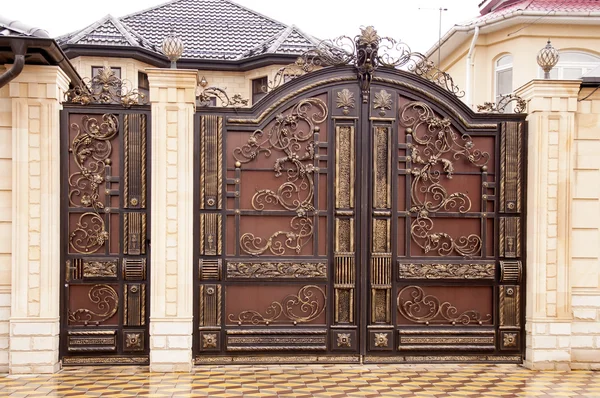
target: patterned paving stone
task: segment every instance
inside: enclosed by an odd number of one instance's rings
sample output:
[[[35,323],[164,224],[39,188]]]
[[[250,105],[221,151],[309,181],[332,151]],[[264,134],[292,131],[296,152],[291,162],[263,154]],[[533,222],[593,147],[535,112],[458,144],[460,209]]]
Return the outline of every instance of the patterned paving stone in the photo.
[[[147,368],[123,367],[67,368],[55,375],[31,376],[0,376],[0,397],[112,397],[116,398],[137,397],[308,397],[466,397],[540,397],[600,397],[600,372],[586,371],[560,372],[536,372],[512,365],[370,365],[361,366],[345,365],[226,366],[210,367],[197,367],[193,373],[152,373]]]

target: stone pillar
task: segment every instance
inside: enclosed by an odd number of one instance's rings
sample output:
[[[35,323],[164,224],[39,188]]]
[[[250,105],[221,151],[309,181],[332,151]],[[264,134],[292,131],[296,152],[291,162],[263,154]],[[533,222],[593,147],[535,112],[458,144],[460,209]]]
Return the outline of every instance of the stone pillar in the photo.
[[[151,288],[150,319],[150,366],[152,371],[190,371],[192,366],[193,254],[193,222],[194,218],[193,205],[194,180],[193,165],[193,121],[195,109],[195,91],[197,83],[197,74],[196,70],[158,69],[147,69],[150,86],[150,99],[152,107],[151,186]]]
[[[528,177],[527,194],[526,325],[526,355],[525,366],[534,369],[569,369],[571,360],[571,328],[572,318],[570,272],[571,257],[570,253],[571,243],[571,189],[573,154],[573,141],[576,127],[575,118],[580,81],[534,80],[516,90],[517,94],[528,102]]]
[[[59,154],[60,134],[59,113],[64,92],[68,87],[69,79],[59,67],[27,65],[19,76],[10,83],[9,94],[12,99],[12,263],[9,369],[11,373],[51,373],[59,370],[58,349],[59,345],[60,283],[60,191]]]

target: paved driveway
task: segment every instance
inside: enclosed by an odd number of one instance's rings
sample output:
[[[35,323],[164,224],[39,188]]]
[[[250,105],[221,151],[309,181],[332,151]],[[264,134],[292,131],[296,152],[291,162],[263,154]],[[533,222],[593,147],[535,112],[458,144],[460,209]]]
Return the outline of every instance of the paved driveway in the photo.
[[[515,365],[312,365],[249,366],[225,366],[197,367],[193,373],[150,373],[147,368],[131,367],[89,367],[67,368],[55,375],[39,376],[0,376],[0,396],[21,397],[70,397],[74,396],[89,397],[105,396],[109,397],[203,397],[411,397],[600,397],[600,372],[586,371],[560,372],[533,372]]]

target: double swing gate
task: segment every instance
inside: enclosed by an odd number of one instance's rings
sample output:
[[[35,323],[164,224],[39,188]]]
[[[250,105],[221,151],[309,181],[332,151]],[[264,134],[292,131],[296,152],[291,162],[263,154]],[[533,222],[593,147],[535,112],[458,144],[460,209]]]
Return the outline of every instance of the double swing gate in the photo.
[[[272,85],[297,77],[275,89],[251,108],[199,107],[195,116],[194,259],[194,363],[395,362],[521,362],[524,350],[524,234],[526,130],[524,114],[474,113],[459,100],[452,79],[419,55],[407,52],[398,59],[380,53],[382,40],[370,26],[349,42],[354,52],[338,52],[329,44],[308,51],[291,72],[283,68]],[[88,94],[76,90],[70,93],[71,102],[99,104],[85,107],[66,105],[62,113],[62,199],[63,244],[61,356],[64,364],[148,363],[149,239],[150,109],[135,104],[139,93],[125,93],[109,70],[102,72]],[[210,94],[224,94],[223,90],[210,88],[200,94],[200,103],[210,104]]]
[[[335,67],[313,72],[277,89],[250,110],[200,109],[196,115],[197,191],[195,326],[195,363],[270,362],[371,362],[470,361],[521,362],[523,351],[523,300],[522,279],[525,122],[523,115],[476,114],[466,108],[457,98],[426,80],[407,72],[380,69],[365,88],[352,67]]]

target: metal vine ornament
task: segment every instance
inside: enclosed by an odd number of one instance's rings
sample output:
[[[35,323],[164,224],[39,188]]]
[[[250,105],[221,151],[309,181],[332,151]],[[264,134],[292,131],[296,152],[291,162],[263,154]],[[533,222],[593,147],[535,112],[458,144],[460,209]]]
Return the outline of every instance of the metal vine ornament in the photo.
[[[462,214],[467,213],[471,208],[471,200],[467,194],[462,192],[448,193],[440,181],[442,177],[452,178],[454,170],[453,162],[461,159],[484,170],[491,156],[487,153],[475,148],[471,137],[466,134],[458,134],[452,129],[450,119],[439,119],[427,104],[417,101],[407,103],[400,112],[401,123],[406,127],[406,134],[411,136],[414,143],[409,145],[412,168],[411,200],[413,205],[409,211],[417,215],[411,226],[412,239],[427,253],[435,250],[441,257],[454,253],[464,256],[474,256],[480,253],[482,245],[481,237],[475,234],[460,237],[456,239],[444,232],[433,232],[434,222],[430,215],[439,211],[457,211]]]
[[[142,105],[147,104],[147,99],[145,95],[141,93],[136,89],[130,87],[131,85],[127,80],[123,80],[116,76],[113,70],[109,67],[104,67],[92,79],[84,78],[81,84],[65,92],[66,102],[83,105],[96,104],[120,104],[125,107],[129,107],[133,105]]]
[[[526,105],[526,101],[520,97],[514,94],[509,94],[500,96],[498,102],[484,102],[483,105],[477,105],[477,111],[480,112],[501,113],[505,113],[510,104],[514,103],[515,107],[513,111],[516,113],[521,113],[525,111]]]
[[[490,322],[492,318],[491,314],[486,314],[484,318],[479,311],[473,310],[469,310],[459,313],[458,309],[449,302],[441,302],[440,299],[433,295],[426,295],[424,290],[418,286],[407,286],[398,293],[397,300],[397,308],[401,315],[412,322],[429,324],[432,323],[438,323],[460,324],[464,325],[475,324],[479,325]]]
[[[281,302],[277,301],[272,302],[263,313],[253,310],[248,310],[240,312],[237,316],[233,314],[228,315],[229,321],[238,323],[238,325],[249,324],[253,325],[274,323],[292,321],[294,324],[311,322],[319,317],[325,309],[326,297],[325,291],[318,286],[311,285],[301,287],[297,294],[291,294],[285,297]]]
[[[68,199],[71,206],[91,209],[80,216],[75,229],[71,232],[69,242],[71,247],[78,253],[87,254],[93,253],[100,249],[108,239],[108,233],[105,229],[104,221],[100,215],[100,211],[104,210],[104,204],[100,199],[100,187],[105,181],[106,170],[111,164],[112,140],[118,133],[118,118],[112,114],[104,114],[99,121],[96,117],[83,116],[81,124],[71,123],[71,129],[76,133],[70,148],[76,167],[80,170],[71,174],[68,179],[69,187]]]
[[[270,157],[274,152],[283,155],[274,161],[274,169],[276,177],[285,176],[285,180],[276,191],[268,189],[260,189],[252,196],[252,206],[256,211],[264,210],[267,205],[280,207],[285,210],[297,213],[290,221],[290,230],[276,232],[266,239],[258,237],[251,233],[244,233],[240,239],[240,246],[244,252],[257,256],[269,250],[273,255],[284,256],[289,249],[299,255],[304,246],[312,239],[314,226],[311,218],[315,209],[313,202],[314,194],[315,150],[314,133],[319,130],[318,124],[326,120],[328,113],[327,105],[319,98],[308,98],[300,101],[289,114],[280,114],[276,116],[273,126],[267,131],[257,130],[253,132],[245,145],[234,149],[233,155],[239,166],[250,162],[260,156]]]
[[[361,29],[361,33],[353,38],[346,36],[341,36],[332,40],[321,41],[315,48],[309,50],[299,57],[295,63],[280,69],[268,86],[272,90],[287,81],[324,67],[350,65],[354,65],[357,71],[357,76],[360,82],[363,103],[367,103],[370,86],[374,72],[380,67],[399,69],[403,68],[444,88],[458,97],[464,96],[464,92],[457,87],[449,74],[439,69],[421,53],[413,52],[406,43],[387,37],[380,37],[372,25]]]

